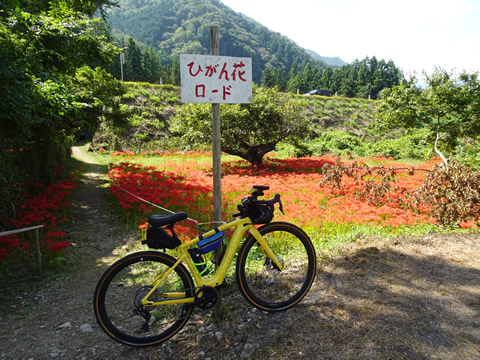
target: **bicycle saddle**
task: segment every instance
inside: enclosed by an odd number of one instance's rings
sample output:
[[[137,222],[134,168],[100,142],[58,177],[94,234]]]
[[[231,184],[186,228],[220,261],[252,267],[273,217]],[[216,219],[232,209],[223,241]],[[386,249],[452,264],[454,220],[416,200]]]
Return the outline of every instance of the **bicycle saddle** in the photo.
[[[170,225],[174,224],[179,221],[181,221],[187,219],[187,213],[185,212],[179,212],[174,214],[168,215],[151,215],[148,220],[149,224],[153,226],[154,227],[158,227],[166,225]]]

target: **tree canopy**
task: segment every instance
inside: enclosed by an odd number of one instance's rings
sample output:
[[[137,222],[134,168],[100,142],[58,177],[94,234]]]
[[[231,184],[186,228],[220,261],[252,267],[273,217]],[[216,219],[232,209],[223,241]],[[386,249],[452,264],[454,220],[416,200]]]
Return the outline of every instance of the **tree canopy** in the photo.
[[[382,90],[397,85],[404,79],[401,71],[391,60],[387,62],[383,59],[377,60],[375,56],[371,58],[367,57],[360,61],[356,59],[353,63],[344,65],[338,68],[334,68],[328,67],[322,70],[317,67],[307,64],[303,71],[299,71],[295,63],[288,75],[278,69],[265,68],[262,78],[262,86],[278,86],[283,90],[294,92],[298,89],[302,94],[314,89],[326,89],[341,96],[377,99]]]
[[[376,125],[383,131],[400,127],[407,128],[424,127],[430,130],[431,137],[436,151],[446,164],[446,158],[440,148],[439,143],[447,151],[452,150],[460,137],[475,138],[480,135],[480,81],[477,73],[470,74],[463,71],[459,76],[441,69],[437,69],[432,75],[424,74],[426,86],[424,89],[417,87],[415,76],[390,89],[386,89],[383,93],[379,109],[379,117]]]
[[[21,183],[50,180],[55,166],[63,162],[70,154],[71,142],[78,131],[94,127],[103,103],[108,103],[114,94],[119,94],[122,88],[113,77],[100,67],[108,63],[117,51],[116,46],[107,41],[104,35],[96,32],[97,21],[91,18],[96,9],[114,4],[110,0],[75,1],[69,0],[52,2],[44,0],[30,1],[10,0],[0,4],[0,77],[0,95],[0,179],[2,191],[0,205],[0,214],[14,197],[10,189],[21,189]]]
[[[294,140],[307,135],[309,130],[307,119],[302,116],[303,103],[289,95],[279,93],[277,88],[269,89],[254,86],[252,104],[246,104],[221,105],[221,148],[223,152],[241,157],[255,165],[262,164],[264,155],[275,149],[276,144],[285,139]],[[182,136],[182,141],[189,146],[207,145],[212,143],[211,124],[212,120],[211,107],[207,104],[187,104],[181,108],[171,122],[171,131]]]

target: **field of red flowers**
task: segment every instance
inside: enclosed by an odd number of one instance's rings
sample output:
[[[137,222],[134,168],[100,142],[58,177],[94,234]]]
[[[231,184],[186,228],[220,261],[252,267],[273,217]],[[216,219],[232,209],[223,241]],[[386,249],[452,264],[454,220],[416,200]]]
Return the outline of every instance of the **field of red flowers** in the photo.
[[[436,220],[430,217],[428,209],[408,206],[404,194],[421,186],[429,170],[439,163],[438,158],[415,165],[424,171],[413,171],[411,165],[397,163],[382,156],[357,160],[355,164],[368,164],[371,169],[394,169],[393,186],[372,201],[365,194],[366,181],[359,181],[360,176],[347,176],[340,174],[336,183],[325,181],[328,171],[332,172],[340,159],[329,156],[281,159],[271,155],[265,158],[263,166],[253,167],[247,162],[227,156],[227,160],[222,163],[222,199],[224,220],[228,220],[242,198],[253,185],[270,185],[270,190],[264,195],[269,199],[277,193],[281,194],[286,215],[277,212],[277,220],[292,222],[303,228],[314,238],[326,233],[327,229],[337,226],[366,226],[370,228],[394,229],[436,224]],[[213,208],[211,154],[203,152],[188,152],[182,153],[154,151],[137,155],[132,152],[115,152],[107,156],[110,162],[109,175],[112,183],[111,192],[129,224],[144,230],[149,214],[166,212],[158,207],[174,211],[186,211],[190,217],[201,223],[212,221]],[[25,201],[17,211],[16,217],[7,224],[10,229],[16,229],[43,224],[41,243],[44,253],[49,256],[56,255],[71,244],[65,240],[64,225],[67,219],[68,199],[75,186],[75,176],[46,187],[39,184],[30,184],[33,191],[24,195]],[[33,248],[31,239],[24,235],[0,236],[0,263],[13,254],[30,254]],[[177,225],[178,234],[183,238],[192,238],[198,234],[197,224],[188,221]],[[369,179],[370,186],[383,182],[380,175],[370,171],[361,175],[362,180]],[[473,227],[475,221],[458,224],[464,228]],[[342,164],[350,164],[350,160],[342,160]]]
[[[71,193],[76,186],[75,175],[82,170],[68,176],[68,179],[61,180],[65,175],[65,167],[61,166],[57,166],[55,170],[55,175],[59,180],[54,184],[46,186],[39,183],[27,184],[27,188],[22,196],[23,202],[16,211],[15,217],[5,223],[9,229],[19,229],[26,228],[37,225],[44,225],[40,234],[40,244],[45,256],[55,256],[71,244],[64,240],[66,234],[63,227],[68,218],[68,210],[71,204],[69,200]],[[33,252],[34,248],[34,244],[31,236],[27,233],[9,235],[0,237],[0,264],[9,257],[18,259]]]
[[[222,199],[224,219],[236,210],[236,205],[254,184],[269,185],[271,189],[264,194],[268,198],[280,192],[286,215],[280,215],[276,219],[295,223],[311,233],[318,233],[329,224],[355,224],[390,228],[431,224],[435,224],[435,220],[428,216],[428,209],[412,209],[405,205],[402,195],[406,192],[420,187],[428,171],[411,171],[412,166],[398,163],[381,156],[357,161],[357,163],[368,162],[370,167],[381,165],[404,170],[396,171],[395,185],[382,202],[371,203],[359,195],[365,185],[356,179],[344,176],[341,180],[341,188],[327,184],[320,184],[325,177],[324,164],[334,165],[336,160],[329,156],[279,159],[269,155],[262,166],[253,167],[245,161],[230,160],[222,163]],[[112,193],[116,197],[126,216],[138,225],[143,225],[150,213],[162,213],[153,204],[175,211],[186,211],[191,218],[204,222],[212,220],[212,197],[213,179],[211,173],[211,162],[209,154],[200,152],[176,153],[163,153],[153,152],[136,157],[131,153],[123,153],[115,152],[112,158],[109,174],[113,184]],[[435,159],[416,166],[425,170],[432,169],[440,160]],[[182,227],[182,235],[194,236],[197,230],[193,227]],[[370,175],[375,183],[375,176]]]

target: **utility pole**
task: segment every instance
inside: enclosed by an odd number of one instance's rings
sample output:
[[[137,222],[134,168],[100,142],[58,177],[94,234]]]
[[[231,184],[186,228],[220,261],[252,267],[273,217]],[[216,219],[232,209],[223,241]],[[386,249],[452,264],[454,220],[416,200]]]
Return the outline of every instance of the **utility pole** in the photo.
[[[123,65],[125,62],[125,55],[123,52],[120,54],[120,58],[121,74],[121,79],[122,83],[124,81],[123,74]]]

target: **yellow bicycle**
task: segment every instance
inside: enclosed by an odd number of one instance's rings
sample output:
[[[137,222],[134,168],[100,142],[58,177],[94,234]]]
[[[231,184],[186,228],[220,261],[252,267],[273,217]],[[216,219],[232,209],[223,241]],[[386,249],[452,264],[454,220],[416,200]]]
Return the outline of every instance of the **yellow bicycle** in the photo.
[[[127,255],[110,266],[100,278],[94,294],[94,310],[99,326],[113,339],[127,345],[138,346],[148,346],[158,344],[174,336],[187,322],[195,305],[203,309],[213,308],[218,298],[218,288],[223,286],[225,277],[239,247],[235,272],[238,288],[246,300],[254,306],[264,311],[279,311],[288,309],[298,303],[308,292],[315,278],[317,262],[314,246],[305,232],[295,225],[284,222],[272,222],[275,204],[279,203],[279,209],[284,213],[279,193],[272,200],[258,200],[269,186],[254,186],[249,195],[238,204],[239,213],[232,215],[237,218],[215,228],[188,242],[182,243],[173,229],[177,222],[187,219],[187,214],[183,212],[167,215],[150,215],[146,244],[153,249],[176,249],[178,256],[174,257],[164,252],[156,251],[143,251]],[[224,241],[225,231],[233,231],[216,271],[211,271],[204,259]]]

